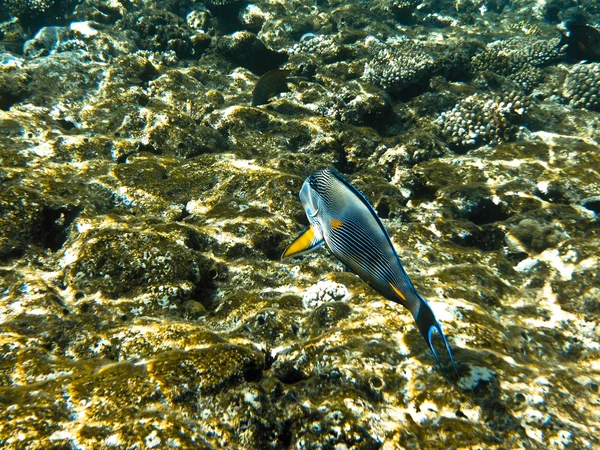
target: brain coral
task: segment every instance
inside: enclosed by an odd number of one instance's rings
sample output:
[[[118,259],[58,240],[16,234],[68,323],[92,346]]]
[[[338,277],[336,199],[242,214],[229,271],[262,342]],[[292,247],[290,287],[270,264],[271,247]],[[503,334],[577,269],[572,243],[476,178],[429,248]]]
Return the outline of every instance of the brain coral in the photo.
[[[569,102],[570,106],[578,108],[585,108],[591,110],[600,110],[600,63],[591,63],[589,64],[578,64],[573,67],[566,77],[563,88],[563,95]]]
[[[542,75],[539,67],[550,63],[563,56],[559,38],[547,39],[535,36],[519,36],[503,40],[494,41],[487,45],[484,51],[474,56],[472,60],[472,67],[474,71],[491,71],[511,79],[516,82],[524,89],[530,89],[540,82]]]
[[[502,97],[492,97],[487,95],[475,94],[468,97],[456,104],[451,110],[443,112],[435,121],[440,125],[442,134],[449,144],[457,150],[467,150],[474,147],[489,144],[494,145],[500,142],[512,141],[516,137],[517,128],[512,119],[524,114],[526,106],[524,96],[514,91]]]

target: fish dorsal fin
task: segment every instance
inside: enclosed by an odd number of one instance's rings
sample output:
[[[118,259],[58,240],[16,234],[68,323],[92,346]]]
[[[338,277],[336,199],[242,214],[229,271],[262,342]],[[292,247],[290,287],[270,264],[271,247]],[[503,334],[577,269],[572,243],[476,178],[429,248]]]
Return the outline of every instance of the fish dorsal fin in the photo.
[[[286,249],[282,255],[281,260],[296,256],[298,256],[312,251],[323,245],[324,241],[321,233],[312,225],[308,229],[302,232]]]
[[[366,208],[369,214],[371,214],[377,223],[379,227],[383,233],[385,235],[390,247],[393,249],[395,256],[402,270],[404,270],[394,247],[392,243],[388,232],[381,220],[374,207],[363,193],[357,188],[348,181],[342,176],[333,170],[329,169],[324,170],[329,173],[349,190]]]

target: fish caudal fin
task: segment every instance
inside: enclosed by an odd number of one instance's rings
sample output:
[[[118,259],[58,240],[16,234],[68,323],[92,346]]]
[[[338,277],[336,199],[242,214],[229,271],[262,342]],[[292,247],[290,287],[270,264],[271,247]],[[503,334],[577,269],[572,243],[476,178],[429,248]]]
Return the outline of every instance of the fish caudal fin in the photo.
[[[434,314],[425,299],[419,296],[420,298],[420,304],[418,312],[415,318],[416,323],[421,333],[429,347],[433,355],[447,380],[454,386],[455,386],[453,379],[449,375],[441,361],[435,348],[432,341],[434,330],[442,340],[445,352],[448,357],[457,380],[460,377],[449,345],[440,325],[436,319]]]
[[[312,226],[301,233],[286,249],[283,253],[281,259],[285,259],[310,252],[320,247],[324,242],[321,233],[316,232],[314,226]]]

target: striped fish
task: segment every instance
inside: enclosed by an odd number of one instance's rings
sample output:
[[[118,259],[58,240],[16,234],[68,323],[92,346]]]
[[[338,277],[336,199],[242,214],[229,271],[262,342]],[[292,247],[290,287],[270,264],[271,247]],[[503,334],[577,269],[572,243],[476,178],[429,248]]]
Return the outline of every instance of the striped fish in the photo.
[[[314,250],[324,244],[335,257],[385,298],[401,304],[411,312],[419,330],[433,354],[445,377],[454,384],[444,368],[432,343],[432,338],[434,331],[440,336],[457,378],[458,372],[449,346],[441,327],[427,302],[415,289],[403,267],[386,230],[373,208],[362,194],[340,175],[328,169],[316,172],[307,178],[300,191],[300,198],[310,223],[310,227],[296,238],[283,253],[282,259],[300,255]]]

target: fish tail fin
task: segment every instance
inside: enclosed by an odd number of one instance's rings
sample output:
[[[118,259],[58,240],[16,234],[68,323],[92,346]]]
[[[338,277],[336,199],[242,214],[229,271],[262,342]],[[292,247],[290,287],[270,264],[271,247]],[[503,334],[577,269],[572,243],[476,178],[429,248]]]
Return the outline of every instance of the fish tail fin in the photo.
[[[460,378],[450,347],[439,323],[430,307],[424,298],[419,295],[420,304],[415,319],[418,328],[429,347],[433,355],[447,380],[455,387],[454,381],[452,379],[441,362],[437,352],[432,342],[433,333],[435,330],[442,340],[444,350],[450,361],[456,379]]]

